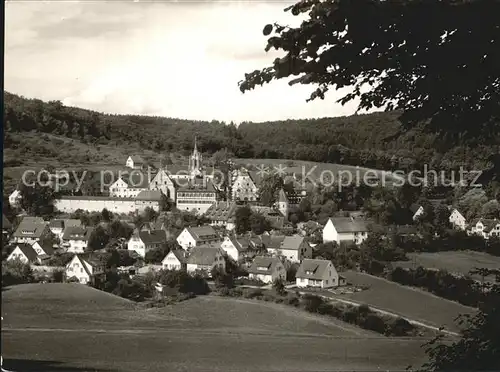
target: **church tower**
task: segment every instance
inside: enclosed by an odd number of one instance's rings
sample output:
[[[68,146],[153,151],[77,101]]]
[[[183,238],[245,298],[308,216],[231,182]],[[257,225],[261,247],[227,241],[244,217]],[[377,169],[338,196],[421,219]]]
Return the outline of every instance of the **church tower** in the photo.
[[[278,196],[278,208],[280,212],[284,215],[286,221],[288,220],[289,206],[289,202],[285,192],[283,189],[280,189]]]
[[[192,152],[192,154],[189,160],[189,169],[190,177],[193,179],[202,175],[201,167],[202,161],[202,157],[201,153],[198,152],[197,145],[197,139],[195,135],[193,154]]]

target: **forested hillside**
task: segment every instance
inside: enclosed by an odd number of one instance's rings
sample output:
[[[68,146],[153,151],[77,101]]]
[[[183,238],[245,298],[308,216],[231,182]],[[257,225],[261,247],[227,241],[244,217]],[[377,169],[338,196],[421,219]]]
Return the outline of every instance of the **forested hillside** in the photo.
[[[186,152],[192,148],[194,134],[198,136],[199,147],[206,153],[212,153],[225,148],[237,157],[246,158],[283,158],[355,165],[383,169],[409,169],[420,168],[426,163],[435,168],[447,170],[463,166],[469,169],[484,169],[492,166],[488,161],[493,154],[500,154],[500,136],[470,140],[457,146],[456,142],[427,133],[418,128],[401,134],[398,112],[378,113],[335,118],[310,119],[257,123],[245,122],[238,126],[216,121],[207,122],[158,117],[102,114],[88,110],[64,106],[58,101],[45,102],[35,99],[29,99],[5,92],[4,99],[4,109],[5,148],[15,150],[19,156],[26,151],[33,151],[33,144],[23,143],[25,137],[18,134],[28,132],[61,136],[93,146],[136,146],[159,153]],[[49,150],[60,156],[62,148]]]

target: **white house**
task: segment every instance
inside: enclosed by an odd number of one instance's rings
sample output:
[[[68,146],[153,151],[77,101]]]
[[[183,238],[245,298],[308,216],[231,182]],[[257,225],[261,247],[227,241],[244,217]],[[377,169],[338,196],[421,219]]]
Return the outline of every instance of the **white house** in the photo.
[[[333,217],[328,220],[323,229],[323,243],[332,242],[339,244],[342,242],[353,242],[356,244],[361,244],[368,236],[368,229],[364,221],[358,220],[351,217]]]
[[[21,194],[19,190],[15,189],[9,196],[9,204],[13,207],[18,207],[20,203],[21,198]]]
[[[27,243],[31,245],[38,240],[42,240],[50,235],[50,230],[46,222],[42,218],[38,217],[24,217],[14,233],[13,234],[11,240],[16,243]]]
[[[489,239],[491,237],[500,237],[500,220],[496,219],[479,219],[474,221],[473,221],[468,232],[469,235],[473,234],[474,235],[479,235],[485,239]]]
[[[67,252],[78,253],[82,253],[86,250],[91,235],[94,229],[90,227],[85,228],[83,227],[69,227],[65,229],[63,234],[62,245],[67,248]]]
[[[464,216],[456,209],[453,209],[450,215],[449,220],[453,227],[457,229],[464,230],[466,229],[466,220]]]
[[[243,257],[244,253],[249,249],[250,243],[248,239],[243,237],[237,238],[233,236],[226,236],[221,244],[221,247],[227,255],[237,262]]]
[[[213,268],[217,267],[223,271],[225,271],[225,261],[224,254],[221,248],[213,247],[194,247],[191,251],[187,259],[187,263],[186,268],[188,273],[193,273],[197,271],[202,271],[209,275]]]
[[[150,184],[150,179],[151,175],[149,172],[133,171],[130,174],[124,175],[112,184],[109,188],[109,194],[111,197],[128,198],[135,198],[143,191],[149,190]]]
[[[320,259],[304,259],[300,265],[296,273],[296,283],[297,287],[314,287],[327,288],[339,286],[339,275],[331,261]]]
[[[76,279],[79,283],[86,284],[91,283],[95,276],[104,273],[104,266],[101,262],[88,258],[84,258],[81,256],[76,254],[73,258],[66,266],[65,272],[66,276],[66,280]]]
[[[212,226],[206,225],[205,226],[193,227],[186,227],[178,236],[176,240],[181,247],[186,250],[197,246],[201,244],[208,244],[213,243],[220,242],[220,237],[213,228]]]
[[[162,265],[163,269],[168,270],[186,270],[186,251],[179,249],[177,250],[171,250],[165,257],[162,261]]]
[[[127,244],[128,250],[134,251],[142,257],[144,258],[147,252],[152,249],[159,248],[167,241],[167,236],[165,230],[143,230],[139,231],[135,231],[129,240]]]
[[[297,235],[291,236],[285,236],[281,238],[273,239],[275,237],[271,237],[270,244],[267,248],[267,252],[274,254],[279,255],[284,257],[292,262],[300,262],[303,258],[312,258],[312,248],[303,236]],[[281,241],[278,247],[273,241],[278,242]]]
[[[8,261],[20,260],[21,262],[30,264],[38,261],[38,255],[34,248],[30,244],[24,243],[19,243],[14,249],[7,258],[7,262]]]
[[[250,279],[254,279],[259,280],[265,283],[271,283],[277,279],[286,280],[286,270],[283,264],[278,257],[270,257],[258,256],[254,258],[251,266],[248,271]]]
[[[175,202],[176,198],[176,187],[174,183],[167,173],[165,169],[160,169],[150,182],[149,186],[150,190],[159,190],[170,199]]]
[[[141,169],[144,167],[145,163],[145,161],[140,156],[136,155],[131,155],[133,156],[129,156],[126,161],[126,167],[133,169]]]

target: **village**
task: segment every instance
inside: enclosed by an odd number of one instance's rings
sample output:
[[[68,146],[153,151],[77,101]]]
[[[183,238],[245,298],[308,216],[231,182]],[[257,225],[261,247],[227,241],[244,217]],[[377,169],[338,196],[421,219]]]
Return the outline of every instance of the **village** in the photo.
[[[106,270],[105,263],[97,258],[99,252],[114,250],[127,250],[134,264],[118,266],[116,271],[132,276],[160,270],[178,270],[192,274],[201,272],[209,278],[214,268],[224,271],[228,262],[241,267],[248,275],[248,279],[265,284],[271,284],[278,280],[291,287],[335,288],[346,284],[346,280],[332,261],[322,257],[314,249],[320,244],[332,243],[336,246],[361,245],[372,234],[371,221],[361,212],[333,213],[323,226],[315,221],[290,222],[290,216],[307,196],[307,188],[299,185],[294,187],[295,175],[288,177],[290,184],[275,190],[277,194],[273,206],[265,206],[259,203],[259,188],[263,178],[242,167],[230,173],[230,187],[226,189],[226,200],[220,200],[221,190],[203,164],[202,154],[198,150],[195,138],[194,148],[186,169],[159,169],[152,179],[135,183],[133,178],[121,177],[111,185],[107,196],[61,196],[53,202],[55,209],[66,215],[83,211],[106,214],[153,214],[146,222],[120,221],[132,232],[130,236],[119,236],[98,247],[90,244],[97,229],[77,218],[56,218],[46,221],[42,217],[20,215],[20,223],[16,227],[3,215],[3,235],[9,241],[7,262],[17,260],[30,265],[38,275],[50,275],[57,270],[64,272],[61,280],[92,285]],[[448,223],[452,228],[487,240],[500,235],[500,219],[479,219],[468,222],[458,209],[446,206],[449,211]],[[198,217],[175,233],[162,218],[173,213],[161,211],[163,198],[168,199],[179,212]],[[244,207],[260,217],[261,229],[260,234],[250,231],[237,231],[237,210]],[[142,170],[144,161],[138,156],[129,156],[125,165],[134,172]],[[406,236],[415,236],[420,233],[414,225],[389,227]],[[412,220],[416,222],[425,213],[424,206],[413,204],[411,208]],[[19,208],[21,194],[18,189],[8,197],[12,208]],[[64,266],[54,266],[54,256],[66,254]],[[155,256],[156,260],[147,259],[151,252],[166,252],[164,257]],[[169,249],[164,248],[170,240]],[[292,266],[294,275],[290,275]]]

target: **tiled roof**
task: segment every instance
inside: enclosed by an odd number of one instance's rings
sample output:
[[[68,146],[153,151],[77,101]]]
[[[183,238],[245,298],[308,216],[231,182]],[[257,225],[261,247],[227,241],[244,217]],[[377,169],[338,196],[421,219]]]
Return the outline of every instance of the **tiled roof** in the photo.
[[[297,250],[301,247],[300,246],[304,240],[304,237],[298,235],[295,235],[291,236],[286,236],[281,243],[280,249],[291,250]]]
[[[74,227],[71,227],[65,228],[63,235],[63,240],[79,240],[88,241],[90,237],[90,236],[94,230],[92,227],[86,227],[88,228],[72,226]]]
[[[327,269],[331,261],[318,259],[303,259],[303,260],[298,269],[296,275],[297,278],[305,278],[309,279],[320,280],[324,277],[324,273]]]
[[[365,222],[361,220],[350,218],[352,217],[331,217],[330,219],[338,233],[368,232],[368,229]]]
[[[32,246],[28,244],[24,243],[20,243],[22,244],[17,244],[16,247],[18,247],[28,259],[29,261],[30,262],[35,262],[38,256],[36,252]]]
[[[480,222],[485,226],[483,230],[483,231],[487,233],[489,232],[497,226],[497,224],[500,224],[500,220],[494,219],[487,219],[481,218],[473,221],[472,225],[474,226],[479,222]]]
[[[121,178],[129,187],[130,188],[136,188],[145,189],[149,187],[150,179],[150,178],[153,179],[153,175],[145,171],[146,172],[140,172],[142,171],[134,170],[136,171],[131,171],[131,172],[122,176]]]
[[[54,219],[49,222],[49,227],[52,228],[59,228],[63,229],[64,227],[64,221],[61,219]]]
[[[44,250],[45,254],[50,255],[54,253],[54,249],[51,242],[49,241],[42,241],[38,240],[36,243]]]
[[[236,210],[236,203],[232,202],[221,202],[211,205],[205,213],[204,216],[209,219],[213,221],[225,221],[229,220],[233,218]]]
[[[271,275],[276,267],[280,262],[277,257],[272,257],[256,256],[253,261],[251,266],[248,271],[249,273],[256,274]]]
[[[140,231],[139,234],[140,239],[146,244],[157,244],[166,242],[167,240],[166,232],[163,230],[154,230],[150,231]]]
[[[144,190],[139,193],[135,199],[137,200],[150,201],[161,201],[161,196],[162,194],[160,190]]]
[[[12,226],[11,222],[9,221],[5,215],[4,213],[2,216],[2,228],[5,229],[10,229]]]
[[[31,218],[25,217],[21,222],[16,230],[13,235],[15,237],[21,237],[40,238],[45,230],[47,226],[44,220],[40,218]]]
[[[230,236],[228,238],[236,249],[239,251],[237,252],[242,252],[247,250],[249,246],[249,242],[248,238],[242,237],[238,237]]]
[[[212,182],[209,180],[204,181],[201,179],[195,178],[194,182],[190,181],[180,180],[176,180],[175,183],[178,187],[178,191],[183,192],[217,192]]]
[[[219,237],[215,230],[214,230],[212,226],[204,225],[206,226],[190,227],[186,227],[186,228],[196,241],[203,240],[211,239],[215,239]]]
[[[264,244],[266,248],[271,249],[281,249],[282,242],[284,241],[286,236],[282,235],[272,235],[270,236],[263,236],[261,237]]]
[[[187,260],[187,264],[207,265],[211,265],[215,262],[216,255],[221,253],[220,249],[215,247],[197,247],[193,248]]]
[[[186,253],[184,250],[180,249],[175,249],[177,250],[173,250],[169,253],[172,253],[179,261],[179,262],[183,264],[186,263]]]
[[[141,156],[137,155],[133,155],[131,156],[130,156],[134,163],[144,164],[143,163],[145,162],[143,158]]]

